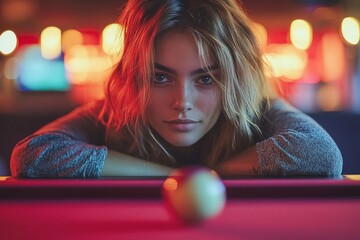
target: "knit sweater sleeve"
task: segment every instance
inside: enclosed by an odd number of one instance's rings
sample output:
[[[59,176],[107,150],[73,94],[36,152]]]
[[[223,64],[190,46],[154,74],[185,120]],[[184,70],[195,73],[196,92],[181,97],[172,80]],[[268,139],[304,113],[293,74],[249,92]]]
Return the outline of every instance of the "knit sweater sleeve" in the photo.
[[[256,149],[260,164],[260,175],[295,176],[337,176],[341,175],[343,162],[341,153],[335,142],[325,130],[310,117],[281,100],[275,100],[266,116],[267,121],[265,132],[268,136],[263,141],[256,143]]]
[[[82,106],[65,116],[45,126],[33,134],[20,141],[15,147],[12,154],[10,162],[11,172],[13,176],[18,177],[76,177],[83,178],[100,176],[101,172],[107,152],[107,148],[102,143],[104,136],[104,128],[97,120],[97,113],[100,107],[99,102]]]

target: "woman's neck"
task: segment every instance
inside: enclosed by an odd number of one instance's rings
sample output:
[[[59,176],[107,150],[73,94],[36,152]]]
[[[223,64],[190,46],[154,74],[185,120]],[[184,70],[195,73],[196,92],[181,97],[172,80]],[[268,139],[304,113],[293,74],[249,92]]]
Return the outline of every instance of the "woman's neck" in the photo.
[[[202,164],[204,159],[203,158],[202,154],[203,146],[201,139],[200,141],[190,146],[183,147],[173,146],[169,144],[166,144],[165,147],[169,152],[175,159],[176,161],[176,165],[179,167],[190,165],[198,165]]]

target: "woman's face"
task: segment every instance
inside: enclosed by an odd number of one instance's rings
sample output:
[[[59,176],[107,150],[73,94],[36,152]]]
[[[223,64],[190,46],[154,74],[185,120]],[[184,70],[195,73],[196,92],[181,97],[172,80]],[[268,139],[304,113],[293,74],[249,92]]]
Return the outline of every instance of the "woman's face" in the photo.
[[[189,146],[200,140],[215,124],[219,117],[221,111],[220,94],[220,90],[218,85],[210,75],[218,76],[218,70],[212,61],[209,66],[199,57],[198,50],[193,36],[189,32],[169,31],[160,37],[157,42],[155,48],[155,75],[152,80],[152,85],[150,92],[150,102],[146,112],[148,120],[153,129],[164,139],[173,146]]]

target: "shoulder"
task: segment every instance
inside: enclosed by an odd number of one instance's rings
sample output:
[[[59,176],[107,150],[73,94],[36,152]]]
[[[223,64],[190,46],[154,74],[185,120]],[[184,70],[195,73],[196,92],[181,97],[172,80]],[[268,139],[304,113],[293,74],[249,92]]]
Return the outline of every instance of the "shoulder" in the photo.
[[[279,129],[290,128],[305,128],[310,127],[310,128],[314,127],[318,128],[319,126],[312,118],[305,113],[296,108],[286,101],[280,98],[275,99],[271,100],[270,104],[266,107],[264,112],[262,121],[264,124],[266,126]]]
[[[265,107],[265,113],[268,115],[273,114],[292,113],[298,113],[301,111],[290,104],[290,103],[285,100],[281,98],[275,98],[271,100],[270,101],[268,105],[266,109]]]
[[[99,113],[101,110],[102,105],[102,101],[93,101],[95,102],[90,102],[82,105],[76,108],[69,113],[44,126],[35,133],[42,134],[52,132],[59,132],[67,134],[73,136],[77,136],[84,135],[84,133],[90,133],[95,132],[103,129],[103,125],[101,123],[98,119]]]
[[[73,114],[82,114],[99,115],[100,112],[103,106],[104,102],[103,100],[96,100],[84,104],[80,106],[79,106],[72,111]]]
[[[284,100],[280,99],[274,99],[264,114],[261,123],[261,128],[263,135],[263,139],[269,138],[273,138],[286,139],[288,143],[297,142],[301,142],[304,146],[311,142],[310,139],[315,140],[321,142],[333,143],[331,136],[313,119],[310,116],[294,107],[288,103]]]

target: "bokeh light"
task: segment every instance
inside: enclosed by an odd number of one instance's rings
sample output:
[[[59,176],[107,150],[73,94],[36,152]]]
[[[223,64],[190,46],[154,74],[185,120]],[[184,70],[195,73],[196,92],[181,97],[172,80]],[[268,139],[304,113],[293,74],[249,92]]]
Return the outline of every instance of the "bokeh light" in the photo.
[[[307,56],[305,52],[296,48],[290,44],[272,44],[267,47],[267,52],[264,56],[265,60],[268,64],[270,68],[267,72],[267,76],[279,78],[283,81],[292,81],[297,80],[302,77],[305,71],[307,64]]]
[[[163,184],[163,188],[167,191],[173,191],[177,190],[178,186],[178,181],[176,179],[169,177],[171,178],[166,179]]]
[[[356,18],[352,17],[347,17],[343,19],[341,26],[341,30],[343,38],[347,41],[346,42],[352,45],[356,45],[359,43],[360,39],[360,29],[359,22]]]
[[[322,80],[326,82],[340,81],[343,77],[345,72],[345,68],[346,60],[344,45],[338,32],[334,31],[329,31],[323,35],[321,40],[322,60],[323,69],[322,70]]]
[[[58,27],[51,26],[46,28],[41,32],[41,53],[44,58],[49,60],[58,58],[61,54],[62,49],[61,38],[61,31]]]
[[[18,57],[11,57],[7,59],[6,60],[4,66],[4,75],[7,79],[11,79],[12,80],[17,79],[19,75],[17,69],[17,67],[19,64],[20,63]]]
[[[65,31],[64,31],[62,35],[62,48],[63,52],[65,52],[75,45],[82,45],[84,41],[83,36],[83,34],[79,31],[74,29],[70,29]]]
[[[309,48],[312,42],[313,34],[313,32],[311,24],[306,21],[301,19],[297,19],[292,22],[290,28],[290,38],[291,42],[295,47],[300,49],[305,50]]]
[[[338,87],[330,84],[326,84],[326,85],[321,86],[318,92],[317,96],[317,100],[319,107],[322,111],[334,111],[339,109],[341,105],[341,95]]]
[[[19,74],[17,79],[18,88],[23,91],[64,91],[69,90],[69,84],[66,77],[64,65],[62,60],[47,60],[42,57],[40,47],[36,45],[32,45],[22,49],[21,53],[19,55],[18,74]]]
[[[102,33],[102,48],[105,53],[112,56],[121,57],[123,49],[124,34],[122,26],[116,23],[112,23],[105,27]]]
[[[72,84],[94,84],[101,83],[107,78],[110,73],[111,68],[113,64],[108,56],[104,54],[99,46],[95,45],[75,45],[67,51],[64,57],[64,63],[66,68],[67,76],[69,80]]]
[[[10,30],[5,30],[0,36],[0,52],[5,55],[11,54],[16,48],[18,43],[17,37],[15,33],[14,32]]]

